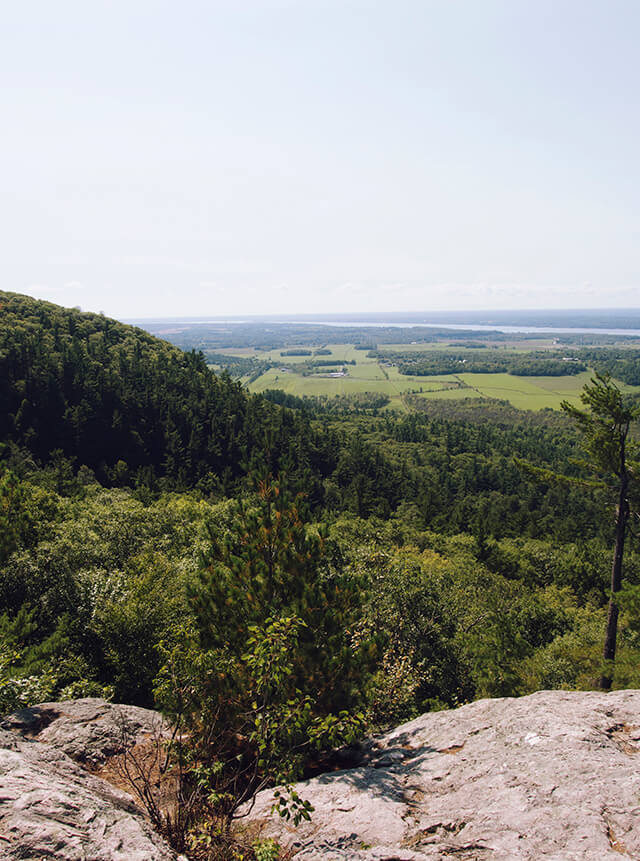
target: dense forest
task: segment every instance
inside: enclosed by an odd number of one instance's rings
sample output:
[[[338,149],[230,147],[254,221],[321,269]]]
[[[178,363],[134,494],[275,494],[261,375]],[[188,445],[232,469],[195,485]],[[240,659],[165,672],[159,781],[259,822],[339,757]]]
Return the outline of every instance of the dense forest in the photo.
[[[250,396],[237,380],[210,371],[201,352],[185,352],[130,325],[10,293],[0,295],[0,712],[47,699],[96,695],[161,709],[186,730],[192,771],[184,774],[194,813],[170,839],[194,858],[207,858],[205,848],[257,787],[311,773],[332,748],[430,709],[446,708],[483,696],[519,695],[541,688],[590,688],[599,676],[614,526],[611,494],[585,461],[580,434],[569,417],[555,412],[524,413],[497,401],[421,401],[412,412],[387,411],[384,398],[301,399],[278,392]],[[640,684],[640,556],[633,536],[627,546],[615,687]],[[281,800],[282,812],[298,818],[310,815],[302,799],[290,798]]]

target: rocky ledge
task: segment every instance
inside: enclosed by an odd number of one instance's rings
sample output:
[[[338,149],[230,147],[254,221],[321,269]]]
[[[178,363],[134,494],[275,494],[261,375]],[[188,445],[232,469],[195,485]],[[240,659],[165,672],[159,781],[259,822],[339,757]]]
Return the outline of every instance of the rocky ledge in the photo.
[[[315,808],[311,821],[296,828],[270,814],[274,794],[268,790],[259,795],[248,819],[260,825],[264,836],[273,836],[294,852],[296,861],[430,861],[434,859],[468,861],[513,861],[517,859],[564,861],[640,858],[640,690],[609,693],[552,691],[515,699],[482,700],[451,711],[426,714],[365,745],[359,767],[324,774],[294,787]]]
[[[640,858],[640,690],[610,693],[539,692],[519,699],[482,700],[452,711],[427,714],[363,745],[355,767],[324,774],[295,787],[315,807],[311,822],[296,827],[272,815],[273,791],[261,792],[247,819],[266,836],[275,836],[297,861],[434,861],[513,861],[517,859],[564,861]],[[58,859],[70,861],[180,861],[152,829],[130,797],[112,784],[117,770],[110,766],[121,753],[124,724],[127,741],[141,748],[167,730],[155,712],[88,699],[71,702],[44,704],[10,716],[0,723],[0,857],[10,859]]]
[[[58,703],[48,703],[18,712],[0,721],[0,857],[8,859],[58,859],[62,861],[177,861],[177,856],[148,823],[130,796],[97,775],[109,773],[109,765],[122,751],[123,742],[142,746],[164,729],[160,717],[154,712],[129,706],[115,706],[97,698]]]

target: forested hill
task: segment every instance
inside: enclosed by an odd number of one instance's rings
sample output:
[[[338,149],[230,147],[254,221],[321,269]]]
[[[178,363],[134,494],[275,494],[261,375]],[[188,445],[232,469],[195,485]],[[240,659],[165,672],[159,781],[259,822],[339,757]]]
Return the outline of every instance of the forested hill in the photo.
[[[471,422],[452,401],[445,416],[443,403],[430,415],[385,413],[356,409],[334,415],[313,408],[291,409],[246,392],[239,383],[209,370],[201,353],[185,352],[136,328],[96,314],[86,313],[11,293],[0,293],[0,458],[23,478],[29,473],[18,466],[26,457],[56,473],[47,484],[58,492],[71,493],[93,473],[103,486],[133,487],[148,500],[164,490],[196,489],[209,498],[220,499],[240,494],[254,486],[256,476],[285,474],[290,491],[303,491],[315,515],[332,517],[342,512],[386,518],[403,506],[418,526],[451,532],[480,530],[491,535],[554,535],[567,541],[609,530],[594,496],[583,489],[541,485],[522,473],[513,460],[516,456],[555,470],[577,472],[569,460],[576,452],[576,438],[567,422],[556,415],[533,421],[530,413],[518,412],[505,419],[496,402],[484,405],[493,418],[487,427]],[[477,417],[484,406],[475,400],[472,413]]]
[[[303,481],[310,478],[302,474],[317,442],[303,417],[247,393],[226,375],[214,376],[199,353],[185,353],[142,330],[96,314],[82,312],[14,293],[0,292],[0,441],[10,441],[27,450],[43,464],[60,455],[74,464],[91,468],[103,484],[163,484],[168,487],[194,487],[231,493],[256,457],[275,473],[286,467]]]

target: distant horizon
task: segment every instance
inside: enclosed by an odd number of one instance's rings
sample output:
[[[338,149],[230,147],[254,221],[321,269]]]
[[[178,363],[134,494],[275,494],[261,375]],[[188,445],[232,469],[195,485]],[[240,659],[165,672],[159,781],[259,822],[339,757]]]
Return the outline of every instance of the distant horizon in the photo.
[[[615,309],[549,309],[468,311],[432,312],[377,312],[318,314],[233,315],[186,317],[173,316],[148,318],[129,318],[122,321],[145,329],[159,336],[168,332],[208,326],[214,328],[239,326],[288,327],[322,327],[338,329],[440,329],[444,331],[501,331],[505,333],[581,333],[606,334],[640,337],[640,309],[619,308]]]
[[[616,332],[630,327],[635,331],[640,330],[640,306],[623,305],[613,306],[580,306],[524,308],[484,308],[416,310],[392,310],[301,312],[246,313],[231,311],[218,314],[205,313],[184,315],[178,314],[135,315],[110,313],[83,307],[79,304],[56,302],[56,297],[43,297],[20,291],[10,291],[84,312],[102,314],[127,324],[159,324],[176,323],[198,325],[209,322],[217,324],[226,322],[231,324],[268,322],[272,324],[283,323],[308,322],[320,325],[364,325],[368,322],[379,327],[386,322],[395,326],[405,323],[409,326],[445,326],[463,323],[471,325],[511,326],[515,325],[548,329],[562,324],[571,329],[580,328],[585,322],[573,318],[602,318],[602,323],[611,329],[620,315],[632,315],[632,320],[619,320]],[[590,329],[595,331],[598,327],[594,325]]]
[[[115,318],[127,323],[140,320],[151,321],[178,320],[188,322],[199,322],[205,319],[218,321],[231,320],[281,320],[292,321],[298,319],[330,320],[332,318],[339,320],[368,317],[372,318],[410,316],[435,316],[488,314],[492,315],[511,314],[584,314],[633,312],[640,314],[640,305],[638,306],[621,306],[545,308],[509,308],[467,309],[424,311],[381,311],[309,313],[301,312],[262,314],[253,314],[229,312],[224,314],[180,315],[128,316]]]

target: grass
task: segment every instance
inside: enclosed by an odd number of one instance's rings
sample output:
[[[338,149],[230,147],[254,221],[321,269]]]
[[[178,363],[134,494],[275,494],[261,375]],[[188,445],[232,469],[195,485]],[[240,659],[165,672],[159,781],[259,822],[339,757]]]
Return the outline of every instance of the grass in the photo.
[[[399,397],[400,393],[395,385],[382,377],[373,376],[369,368],[363,372],[357,365],[356,367],[348,367],[346,376],[337,378],[321,375],[316,375],[304,377],[292,372],[284,373],[279,369],[271,369],[255,381],[250,387],[251,391],[261,392],[268,388],[276,388],[295,395],[339,395],[366,392],[383,393],[391,397]]]
[[[579,374],[555,377],[547,376],[518,377],[507,374],[461,374],[460,378],[475,389],[482,396],[507,400],[514,406],[520,409],[536,410],[547,408],[560,409],[561,402],[565,400],[576,406],[583,407],[580,397],[584,384],[590,381],[593,372],[586,371]],[[620,389],[628,392],[639,391],[640,387],[630,386],[620,383]]]
[[[266,389],[279,389],[298,396],[321,396],[346,395],[367,392],[373,392],[388,395],[392,407],[403,408],[402,395],[410,391],[424,397],[436,396],[453,397],[479,397],[477,393],[469,389],[460,387],[460,382],[452,375],[433,377],[411,377],[400,375],[396,367],[384,367],[374,359],[367,358],[365,352],[356,350],[351,346],[332,348],[332,358],[357,361],[356,365],[345,365],[346,376],[340,377],[331,377],[327,375],[338,368],[330,367],[320,373],[305,377],[292,371],[284,371],[280,368],[272,368],[250,385],[250,391],[262,392]]]
[[[519,409],[537,410],[550,407],[558,410],[562,401],[567,400],[578,405],[582,384],[577,382],[577,377],[517,377],[505,373],[493,374],[476,374],[466,373],[459,376],[481,396],[506,400]],[[540,385],[539,380],[544,380],[544,385]]]
[[[270,369],[250,385],[251,392],[262,392],[266,389],[279,389],[298,396],[324,396],[345,395],[369,392],[387,395],[390,399],[390,407],[404,409],[403,394],[411,393],[423,398],[440,398],[451,399],[489,397],[509,401],[514,407],[525,410],[559,409],[563,399],[581,407],[580,394],[583,387],[591,378],[591,372],[555,377],[520,377],[507,374],[475,374],[467,373],[426,377],[400,375],[397,367],[382,365],[377,359],[367,357],[366,351],[356,350],[353,345],[326,345],[332,354],[316,358],[356,361],[356,365],[345,365],[346,376],[334,378],[328,375],[339,368],[330,366],[316,374],[305,377],[292,371],[282,371],[285,365],[292,365],[315,357],[280,357],[280,349],[258,355],[283,363],[279,367]],[[640,387],[621,385],[623,391],[640,391]],[[426,345],[401,345],[405,350],[408,346],[424,351]]]

